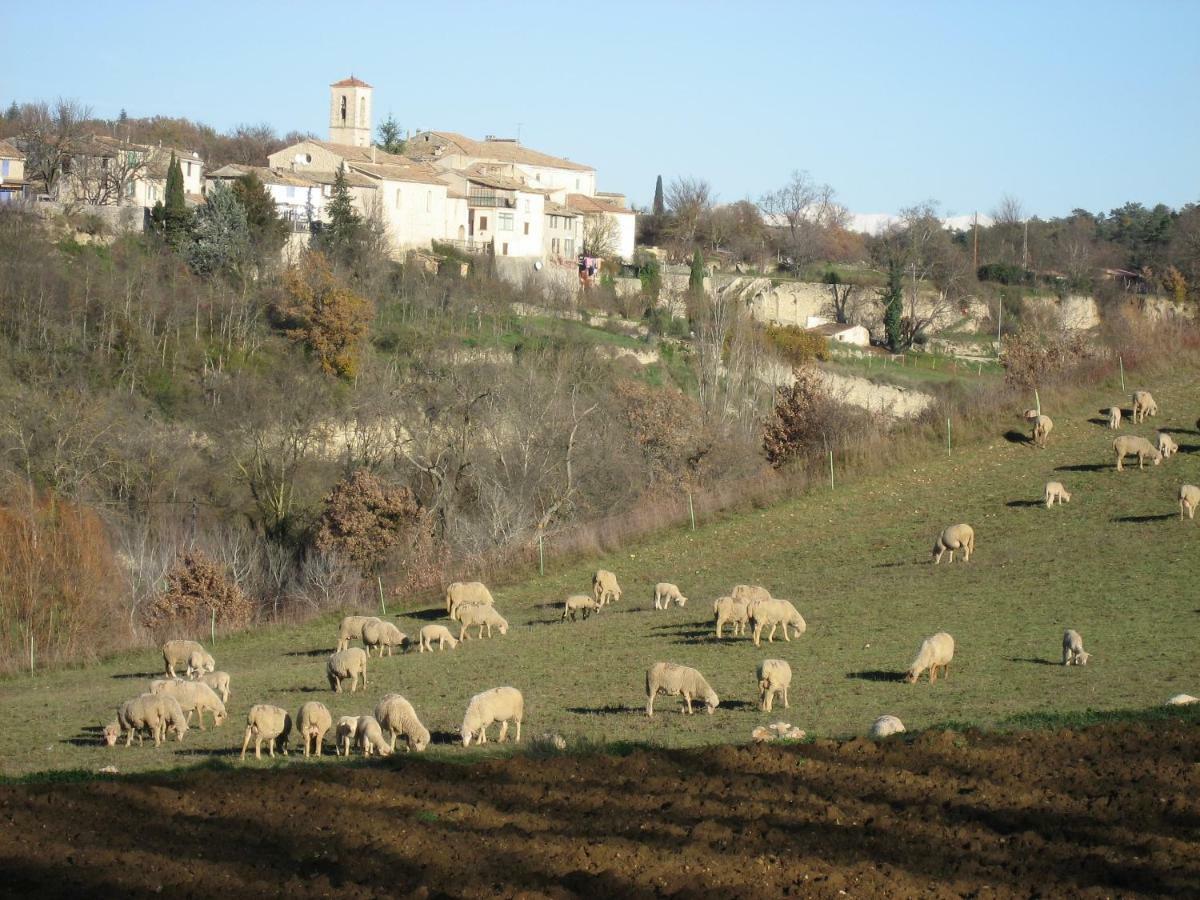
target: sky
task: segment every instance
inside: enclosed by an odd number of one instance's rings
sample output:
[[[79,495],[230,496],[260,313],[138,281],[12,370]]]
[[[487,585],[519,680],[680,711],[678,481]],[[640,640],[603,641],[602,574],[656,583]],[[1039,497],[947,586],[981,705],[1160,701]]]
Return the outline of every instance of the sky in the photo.
[[[282,133],[300,129],[328,136],[328,84],[352,74],[374,85],[375,124],[391,113],[403,128],[517,137],[527,146],[595,166],[600,190],[624,192],[636,205],[650,204],[656,176],[705,178],[723,202],[758,198],[801,170],[830,185],[853,212],[890,212],[933,199],[945,215],[987,214],[1006,193],[1019,199],[1027,215],[1058,216],[1080,207],[1100,212],[1130,201],[1175,205],[1200,201],[1200,0],[1045,2],[756,2],[526,3],[274,3],[210,0],[201,6],[161,0],[101,4],[62,0],[55,9],[52,40],[9,40],[0,56],[0,104],[67,97],[91,106],[97,116],[185,116],[221,129],[266,122]],[[4,13],[8,35],[37,35],[48,27],[43,9],[26,2]]]

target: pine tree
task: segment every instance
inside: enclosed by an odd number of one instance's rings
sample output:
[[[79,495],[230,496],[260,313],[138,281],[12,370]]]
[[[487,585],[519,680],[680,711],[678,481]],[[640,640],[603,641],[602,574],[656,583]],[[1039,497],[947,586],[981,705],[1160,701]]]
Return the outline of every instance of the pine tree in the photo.
[[[344,166],[337,171],[329,202],[325,206],[327,220],[314,237],[313,245],[336,263],[352,265],[357,259],[365,239],[363,220],[355,209],[346,179]]]
[[[232,182],[232,190],[245,212],[252,245],[259,255],[264,257],[278,253],[287,239],[288,225],[279,215],[274,201],[259,178],[253,171]]]
[[[127,125],[129,117],[127,112],[123,107],[119,113],[117,122],[121,125]]]
[[[5,119],[10,122],[16,121],[20,116],[20,108],[15,99],[13,100],[5,113]]]
[[[237,275],[251,256],[251,240],[245,211],[233,191],[226,184],[218,183],[211,190],[204,205],[196,213],[190,241],[186,245],[185,255],[192,269],[200,275],[210,275],[222,272]]]
[[[403,154],[405,149],[405,142],[401,135],[401,128],[390,114],[387,119],[378,126],[378,137],[376,146],[388,153],[397,154]]]
[[[882,298],[884,302],[884,324],[887,343],[892,352],[898,352],[901,348],[903,340],[902,327],[903,299],[902,276],[902,267],[899,259],[891,259],[888,266],[887,286]]]
[[[663,216],[665,212],[665,208],[662,176],[658,175],[656,181],[652,210],[653,216]]]

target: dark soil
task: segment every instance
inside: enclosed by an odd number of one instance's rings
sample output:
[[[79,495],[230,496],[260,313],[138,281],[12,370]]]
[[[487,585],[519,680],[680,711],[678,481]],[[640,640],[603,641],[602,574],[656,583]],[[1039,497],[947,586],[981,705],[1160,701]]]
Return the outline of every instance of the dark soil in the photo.
[[[910,739],[826,741],[797,746],[724,746],[701,751],[637,750],[626,756],[526,756],[460,765],[409,756],[378,764],[213,769],[127,778],[0,786],[0,894],[18,896],[227,896],[722,897],[1196,896],[1200,891],[1200,732],[1194,724],[1169,721],[999,735],[931,731]]]

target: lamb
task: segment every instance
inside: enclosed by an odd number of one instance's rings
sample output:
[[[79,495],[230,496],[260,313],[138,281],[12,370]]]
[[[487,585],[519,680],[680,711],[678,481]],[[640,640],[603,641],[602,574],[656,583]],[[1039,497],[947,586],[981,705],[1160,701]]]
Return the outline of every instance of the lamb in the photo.
[[[1157,442],[1157,448],[1162,455],[1164,459],[1168,459],[1177,453],[1179,449],[1178,445],[1170,435],[1165,433],[1160,432],[1156,434]]]
[[[332,728],[332,717],[327,707],[322,703],[315,701],[305,702],[300,708],[296,720],[297,731],[304,741],[304,756],[308,757],[310,753],[310,746],[317,757],[322,756],[322,747],[324,735]]]
[[[1044,499],[1046,508],[1051,508],[1054,504],[1056,500],[1060,505],[1064,502],[1070,502],[1071,498],[1071,494],[1067,491],[1062,483],[1057,481],[1052,481],[1045,484]]]
[[[1033,431],[1031,441],[1038,447],[1045,448],[1047,444],[1047,438],[1053,429],[1054,424],[1050,417],[1043,415],[1039,415],[1033,422]]]
[[[383,732],[390,735],[389,752],[395,752],[396,738],[403,734],[409,751],[422,752],[430,743],[430,733],[421,723],[413,707],[404,697],[397,693],[389,693],[380,700],[374,711],[374,717]]]
[[[501,635],[506,635],[508,628],[508,622],[491,606],[471,604],[458,607],[461,623],[459,641],[468,639],[468,629],[473,626],[478,626],[479,630],[478,637],[482,639],[485,627],[490,639],[493,626],[498,628]]]
[[[102,735],[102,739],[105,746],[114,746],[119,738],[121,733],[121,725],[119,719],[115,719],[103,726]]]
[[[1091,655],[1083,650],[1083,644],[1081,635],[1073,629],[1067,629],[1064,633],[1062,642],[1063,658],[1063,665],[1087,665]]]
[[[716,635],[719,640],[722,636],[722,628],[726,622],[732,623],[732,635],[744,634],[749,620],[748,609],[749,600],[744,597],[738,598],[731,596],[724,596],[714,601],[713,608],[716,619]]]
[[[487,742],[487,727],[497,721],[501,723],[498,739],[502,744],[506,739],[509,719],[515,722],[515,742],[519,742],[524,709],[523,697],[520,691],[512,687],[506,686],[491,689],[480,693],[470,699],[461,727],[461,733],[464,747],[468,747],[473,737],[480,744]]]
[[[1195,697],[1187,694],[1177,694],[1168,699],[1164,705],[1176,706],[1189,705],[1200,702],[1200,698]]]
[[[970,556],[974,552],[975,538],[973,529],[970,525],[963,523],[945,528],[939,536],[932,550],[933,564],[938,564],[946,551],[950,552],[949,562],[953,564],[955,551],[959,549],[963,550],[963,562],[969,562]]]
[[[386,647],[387,655],[391,656],[394,647],[403,647],[409,638],[392,623],[376,619],[365,623],[362,627],[362,640],[369,656],[372,649],[376,647],[381,658]]]
[[[214,658],[197,642],[189,640],[172,640],[163,645],[162,650],[165,666],[165,673],[167,677],[174,678],[178,677],[175,671],[175,666],[185,666],[188,677],[192,677],[193,673],[201,674],[205,672],[212,672],[215,668]]]
[[[455,582],[448,586],[446,592],[446,609],[451,619],[456,619],[456,610],[459,605],[473,603],[494,606],[494,600],[486,586],[480,582]]]
[[[1198,506],[1200,506],[1200,487],[1189,484],[1185,484],[1180,487],[1179,494],[1180,520],[1183,521],[1185,510],[1189,519],[1194,519],[1194,514]]]
[[[1108,425],[1109,429],[1120,430],[1122,419],[1122,409],[1118,406],[1114,406],[1109,408],[1107,412],[1108,416]]]
[[[573,622],[576,618],[577,614],[581,614],[585,620],[591,613],[600,611],[600,604],[592,597],[588,595],[576,594],[568,597],[564,604],[562,621],[566,621],[568,616]]]
[[[153,681],[151,685],[151,693],[174,697],[186,715],[189,726],[192,712],[197,712],[200,730],[204,731],[203,716],[206,711],[212,711],[214,728],[220,726],[226,718],[225,706],[214,690],[202,682],[170,679]]]
[[[1123,471],[1123,458],[1128,455],[1136,455],[1139,463],[1139,470],[1143,468],[1145,459],[1150,459],[1156,467],[1162,460],[1162,453],[1146,439],[1136,435],[1123,435],[1113,440],[1113,447],[1116,454],[1116,471]]]
[[[254,741],[255,759],[261,759],[261,742],[266,742],[271,758],[274,758],[277,744],[283,756],[288,754],[287,746],[293,722],[287,711],[279,707],[267,704],[255,704],[250,709],[247,716],[247,725],[240,759],[245,759],[247,749],[252,737]]]
[[[150,693],[146,693],[124,703],[118,709],[117,719],[119,726],[126,731],[126,747],[130,746],[136,730],[140,746],[143,742],[141,731],[144,729],[154,736],[154,744],[157,748],[165,740],[168,729],[175,733],[178,741],[182,742],[188,729],[187,720],[178,702],[172,697]]]
[[[1028,408],[1023,411],[1022,416],[1024,419],[1030,422],[1034,422],[1041,414],[1040,409],[1034,408]]]
[[[355,716],[344,716],[339,718],[335,731],[335,755],[342,755],[343,748],[345,756],[350,757],[353,742],[357,733],[359,717]]]
[[[900,719],[891,715],[882,715],[875,720],[872,725],[869,733],[871,738],[882,738],[906,731],[905,727]]]
[[[787,692],[791,682],[792,674],[789,664],[785,660],[775,659],[766,659],[759,663],[757,670],[760,698],[759,706],[762,711],[771,711],[774,697],[779,694],[782,698],[784,707],[789,708],[788,696]]]
[[[1158,414],[1158,408],[1156,402],[1150,393],[1146,391],[1139,390],[1132,393],[1132,419],[1135,424],[1141,421],[1144,421],[1147,416],[1153,416]]]
[[[610,602],[619,602],[622,592],[614,573],[602,569],[595,572],[593,578],[593,595],[600,606]]]
[[[364,688],[367,684],[367,654],[363,649],[355,647],[335,652],[327,660],[327,675],[330,686],[336,692],[341,693],[341,682],[347,679],[351,680],[350,692],[355,692],[358,684],[358,679],[361,674]]]
[[[654,698],[660,693],[672,696],[682,695],[685,701],[687,714],[693,714],[692,703],[693,698],[701,699],[705,701],[708,714],[712,714],[719,704],[718,696],[698,670],[689,667],[666,662],[657,662],[648,669],[646,675],[647,706],[646,711],[648,717],[653,717]]]
[[[655,585],[654,596],[654,609],[667,609],[673,602],[681,607],[685,606],[688,598],[682,594],[680,590],[675,584],[667,583],[659,583]]]
[[[448,642],[451,649],[457,648],[458,641],[445,626],[438,624],[433,624],[422,627],[419,633],[419,651],[424,652],[428,650],[433,651],[432,642],[437,641],[439,650],[443,650]]]
[[[937,668],[942,668],[944,677],[948,678],[948,667],[954,656],[954,641],[951,635],[945,632],[939,632],[923,641],[919,652],[905,676],[904,680],[909,683],[916,683],[923,672],[929,669],[929,680],[931,684],[937,680]]]
[[[360,716],[358,720],[355,741],[366,757],[375,753],[382,757],[390,755],[392,751],[382,732],[379,722],[372,716]]]
[[[352,615],[344,617],[339,627],[338,639],[336,650],[340,651],[348,648],[351,640],[362,640],[362,629],[367,622],[380,621],[378,617],[372,616]]]
[[[198,680],[207,685],[219,695],[222,702],[227,704],[230,693],[230,677],[228,673],[223,671],[215,671],[201,674]]]
[[[768,601],[761,601],[752,605],[749,615],[753,630],[753,639],[755,646],[760,646],[761,634],[766,626],[770,626],[768,642],[773,642],[773,636],[778,626],[783,625],[783,640],[790,642],[789,628],[794,628],[797,638],[806,631],[806,622],[790,601],[776,598]]]

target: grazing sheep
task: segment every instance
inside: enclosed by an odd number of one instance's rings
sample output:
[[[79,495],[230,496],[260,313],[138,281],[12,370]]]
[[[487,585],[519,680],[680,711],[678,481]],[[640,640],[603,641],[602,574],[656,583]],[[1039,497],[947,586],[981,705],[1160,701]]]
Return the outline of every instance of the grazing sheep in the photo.
[[[150,693],[144,693],[138,697],[127,701],[119,707],[117,717],[118,723],[126,732],[126,747],[130,746],[136,730],[140,747],[143,743],[142,730],[149,732],[154,738],[154,744],[157,748],[165,740],[168,729],[175,733],[179,742],[183,741],[188,729],[187,720],[178,702],[172,697]]]
[[[906,731],[905,727],[900,719],[891,715],[882,715],[875,720],[870,729],[869,735],[873,738],[882,738]]]
[[[344,716],[339,718],[335,731],[335,755],[342,755],[343,749],[345,756],[350,757],[353,742],[357,732],[359,717],[355,716]]]
[[[501,635],[506,635],[508,628],[508,623],[494,607],[475,604],[469,604],[458,608],[461,624],[459,637],[460,641],[468,639],[468,629],[473,626],[479,626],[478,638],[482,639],[485,627],[490,639],[493,627],[498,628]]]
[[[296,720],[297,730],[304,742],[304,756],[309,757],[311,744],[313,753],[319,758],[322,754],[322,747],[324,735],[332,728],[332,717],[327,707],[322,703],[315,701],[309,701],[302,705],[298,712]]]
[[[437,641],[439,650],[443,650],[448,643],[451,649],[457,648],[458,642],[446,626],[438,624],[433,624],[422,627],[419,633],[419,651],[424,652],[429,649],[432,653],[432,642]]]
[[[1181,486],[1179,492],[1180,520],[1183,521],[1185,510],[1189,519],[1194,519],[1194,514],[1197,506],[1200,506],[1200,487],[1194,485],[1186,484]]]
[[[740,584],[734,586],[730,594],[735,600],[739,600],[747,603],[759,602],[772,599],[770,592],[765,587]]]
[[[1158,408],[1155,400],[1149,392],[1139,390],[1132,393],[1132,419],[1135,424],[1141,421],[1144,421],[1147,416],[1155,416],[1158,412]]]
[[[932,550],[933,564],[938,564],[946,550],[950,553],[949,563],[953,563],[955,551],[959,549],[963,550],[963,561],[968,563],[975,546],[975,537],[973,529],[970,525],[964,523],[956,525],[949,526],[941,532]]]
[[[774,697],[778,695],[782,697],[784,707],[789,708],[788,691],[792,676],[790,665],[786,661],[778,659],[766,659],[758,664],[757,673],[760,696],[759,706],[762,711],[771,711]]]
[[[1200,698],[1195,697],[1187,694],[1177,694],[1168,699],[1165,705],[1179,706],[1184,705],[1189,705],[1200,702]]]
[[[506,738],[509,719],[515,722],[515,742],[519,743],[524,707],[523,695],[515,688],[506,686],[494,688],[480,693],[470,699],[461,727],[461,733],[464,747],[468,746],[473,738],[482,744],[487,742],[487,727],[494,722],[502,722],[497,741],[503,743]]]
[[[593,577],[593,595],[599,605],[602,606],[610,602],[619,602],[622,592],[614,573],[606,570],[597,570]]]
[[[261,742],[266,741],[270,756],[274,758],[277,744],[283,756],[288,754],[288,742],[293,722],[287,711],[279,707],[267,704],[256,704],[251,707],[247,716],[247,725],[240,759],[245,759],[247,749],[252,737],[254,741],[255,759],[261,759]]]
[[[103,727],[102,734],[102,739],[105,746],[114,746],[119,738],[121,733],[121,725],[119,720],[112,720]]]
[[[722,636],[722,629],[725,623],[732,623],[732,635],[744,634],[749,620],[748,607],[750,600],[743,595],[741,599],[731,596],[721,597],[714,601],[713,608],[716,619],[716,635],[719,640]]]
[[[456,610],[459,605],[472,603],[494,606],[494,600],[487,587],[482,582],[455,582],[448,586],[446,592],[446,608],[450,619],[457,619]]]
[[[1023,411],[1022,418],[1030,422],[1034,422],[1041,414],[1039,409],[1033,408],[1028,408]]]
[[[1083,650],[1083,644],[1081,635],[1073,629],[1067,629],[1064,633],[1062,642],[1063,658],[1063,665],[1087,665],[1091,655]]]
[[[689,667],[666,662],[657,662],[647,670],[646,677],[647,704],[646,708],[647,716],[652,717],[655,697],[660,693],[672,696],[682,695],[685,701],[687,714],[693,714],[692,703],[693,698],[704,699],[708,714],[712,714],[719,704],[718,696],[698,670]]]
[[[382,757],[390,755],[392,750],[383,735],[379,722],[372,716],[360,716],[358,720],[355,742],[362,751],[364,756],[369,756],[375,753]]]
[[[364,689],[367,684],[367,654],[363,649],[355,647],[335,652],[330,656],[327,662],[327,675],[331,688],[336,692],[341,692],[341,682],[346,679],[351,679],[350,692],[355,692],[358,684],[358,679],[361,674]]]
[[[205,730],[203,723],[204,712],[212,711],[214,728],[220,726],[226,718],[225,706],[215,691],[203,682],[174,679],[152,681],[151,693],[174,697],[186,715],[190,727],[192,711],[197,713],[199,730]]]
[[[1123,458],[1128,455],[1137,455],[1140,470],[1143,468],[1145,459],[1150,459],[1156,467],[1162,460],[1162,453],[1146,439],[1136,435],[1123,435],[1113,440],[1113,447],[1116,454],[1116,471],[1123,471]]]
[[[1165,433],[1160,432],[1156,434],[1157,442],[1157,448],[1162,455],[1164,459],[1168,459],[1177,453],[1179,449],[1178,445],[1170,435]]]
[[[228,699],[230,695],[230,677],[228,673],[223,671],[215,671],[201,674],[198,680],[207,685],[219,695],[223,703],[228,703]]]
[[[390,736],[389,752],[394,752],[397,736],[404,735],[407,748],[411,751],[422,752],[430,743],[430,733],[421,723],[413,707],[404,697],[397,693],[389,693],[380,700],[375,709],[374,716],[383,732]]]
[[[916,683],[922,673],[929,669],[929,680],[931,684],[937,680],[937,668],[942,668],[944,677],[948,678],[948,667],[954,656],[954,641],[951,635],[945,632],[939,632],[923,641],[919,652],[909,669],[904,680],[909,683]]]
[[[1064,502],[1070,502],[1071,498],[1071,494],[1067,491],[1062,483],[1057,481],[1052,481],[1045,484],[1044,497],[1046,508],[1052,507],[1056,500],[1060,505]]]
[[[1031,439],[1035,446],[1046,448],[1048,436],[1054,428],[1054,424],[1050,417],[1043,415],[1039,415],[1033,422],[1033,431]]]
[[[362,640],[362,629],[367,622],[380,621],[378,617],[372,616],[352,615],[344,617],[339,627],[338,639],[336,650],[340,651],[348,648],[351,640]]]
[[[790,601],[775,598],[768,601],[761,601],[751,605],[749,615],[753,630],[753,639],[755,646],[760,646],[760,638],[765,627],[769,626],[768,643],[773,642],[773,636],[778,626],[783,625],[783,640],[790,642],[789,628],[794,628],[797,638],[806,631],[806,622]]]
[[[591,613],[600,611],[600,605],[592,596],[578,594],[569,596],[565,601],[561,620],[565,621],[569,618],[574,621],[578,613],[586,620]]]
[[[1120,406],[1113,406],[1108,409],[1108,427],[1113,430],[1120,429],[1122,420],[1122,411]]]
[[[165,643],[162,648],[162,653],[165,665],[165,674],[172,679],[178,677],[175,671],[175,666],[185,666],[187,677],[192,677],[193,673],[212,672],[215,668],[214,658],[197,642],[189,640],[172,640]]]
[[[654,609],[667,609],[673,602],[681,607],[685,606],[688,598],[682,594],[680,590],[675,584],[667,583],[659,583],[655,585],[654,596]]]
[[[362,640],[369,656],[372,649],[377,648],[381,659],[386,648],[388,656],[392,656],[393,647],[403,647],[408,640],[407,635],[402,632],[392,623],[379,620],[365,622],[362,628]]]

